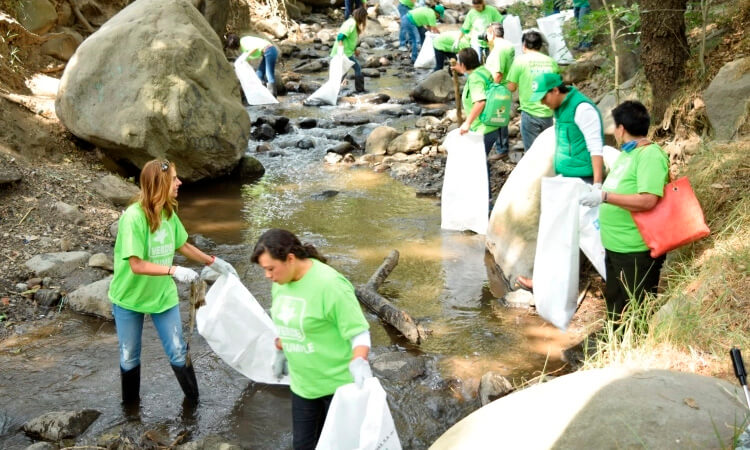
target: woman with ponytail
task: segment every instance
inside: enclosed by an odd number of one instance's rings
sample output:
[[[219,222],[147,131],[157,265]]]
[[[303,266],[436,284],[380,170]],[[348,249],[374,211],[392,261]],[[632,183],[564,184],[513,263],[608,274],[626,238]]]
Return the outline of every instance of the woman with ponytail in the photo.
[[[271,315],[280,335],[276,340],[277,356],[273,366],[279,379],[288,367],[292,397],[293,449],[314,449],[320,436],[327,412],[334,393],[338,387],[354,382],[361,387],[365,379],[372,376],[367,358],[370,346],[369,326],[360,308],[352,285],[345,277],[329,266],[313,245],[301,243],[293,233],[282,229],[271,229],[262,234],[255,246],[251,260],[263,268],[266,277],[273,282],[271,290],[272,298]]]
[[[152,160],[145,164],[140,175],[140,192],[136,201],[127,208],[120,218],[114,252],[114,273],[108,294],[113,304],[113,312],[119,344],[120,366],[123,404],[128,408],[139,404],[141,338],[145,314],[150,315],[175,374],[189,404],[196,404],[199,393],[194,370],[187,360],[187,349],[183,337],[176,285],[172,278],[181,282],[192,282],[200,277],[191,269],[171,264],[176,250],[189,259],[206,265],[220,274],[238,275],[230,264],[214,256],[209,256],[187,241],[188,235],[176,213],[178,189],[182,183],[177,176],[175,165],[166,160]]]

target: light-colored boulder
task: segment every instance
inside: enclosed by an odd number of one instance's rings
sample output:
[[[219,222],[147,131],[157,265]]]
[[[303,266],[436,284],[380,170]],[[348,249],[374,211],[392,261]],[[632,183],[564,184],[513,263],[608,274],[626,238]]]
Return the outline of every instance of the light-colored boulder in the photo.
[[[88,409],[75,411],[52,412],[46,413],[24,424],[23,429],[28,435],[51,441],[59,441],[66,438],[75,438],[84,432],[101,414],[99,411]]]
[[[56,201],[52,208],[59,216],[63,218],[67,221],[75,224],[80,225],[84,223],[85,219],[82,213],[78,209],[78,207],[66,203],[61,201]]]
[[[179,450],[242,450],[241,446],[237,444],[229,442],[221,436],[215,435],[210,435],[199,439],[176,447]]]
[[[72,133],[99,146],[113,159],[128,161],[138,167],[156,157],[165,157],[176,163],[181,179],[192,181],[224,175],[233,169],[246,149],[250,128],[250,119],[240,100],[239,84],[232,67],[223,54],[221,42],[204,18],[187,0],[137,0],[122,10],[80,45],[68,64],[62,78],[55,106],[57,115]]]
[[[480,380],[479,389],[479,396],[481,403],[483,406],[491,402],[512,392],[514,388],[509,380],[501,374],[491,371],[484,374]]]
[[[33,272],[38,277],[63,277],[71,273],[77,268],[86,264],[91,255],[90,253],[83,251],[68,252],[48,253],[36,255],[25,263],[26,268]]]
[[[418,152],[425,146],[430,144],[429,136],[423,129],[413,129],[403,133],[391,141],[388,145],[386,153],[389,155],[393,155],[397,153],[409,153]]]
[[[454,91],[453,82],[451,77],[446,70],[440,70],[430,74],[427,78],[419,83],[410,94],[413,99],[418,102],[431,103],[442,103],[454,99]]]
[[[730,443],[737,427],[741,425],[748,414],[741,388],[722,380],[693,374],[660,370],[599,369],[573,373],[514,393],[488,404],[463,419],[441,436],[430,449],[473,450],[507,448],[605,449],[626,448],[721,448]]]
[[[80,313],[98,316],[109,320],[113,320],[112,309],[112,304],[108,296],[108,290],[113,276],[110,276],[103,279],[82,287],[74,291],[67,295],[67,302],[71,309]]]
[[[750,104],[750,62],[750,56],[727,63],[723,66],[704,93],[704,99],[709,120],[714,131],[714,137],[718,140],[729,140],[735,137],[741,126],[750,120],[749,110]]]
[[[48,0],[22,0],[18,3],[18,21],[28,30],[37,34],[44,34],[55,26],[58,16],[53,3]]]
[[[388,146],[395,138],[399,136],[399,132],[394,128],[387,126],[379,126],[372,131],[367,137],[365,145],[365,150],[367,154],[380,155],[385,155],[387,151]]]
[[[104,253],[98,253],[93,255],[89,259],[88,264],[90,267],[101,268],[109,271],[113,271],[113,259],[112,255],[108,255]]]
[[[98,179],[91,183],[91,188],[102,196],[110,201],[117,206],[126,206],[139,194],[139,190],[136,185],[112,174],[108,174]]]

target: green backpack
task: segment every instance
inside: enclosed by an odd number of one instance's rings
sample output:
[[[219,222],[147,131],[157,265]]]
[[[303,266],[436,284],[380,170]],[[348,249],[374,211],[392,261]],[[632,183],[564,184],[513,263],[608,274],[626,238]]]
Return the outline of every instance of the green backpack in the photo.
[[[512,95],[505,85],[495,83],[482,72],[476,72],[484,79],[486,86],[486,102],[483,110],[479,117],[480,122],[488,126],[499,127],[504,127],[508,125],[512,108]]]

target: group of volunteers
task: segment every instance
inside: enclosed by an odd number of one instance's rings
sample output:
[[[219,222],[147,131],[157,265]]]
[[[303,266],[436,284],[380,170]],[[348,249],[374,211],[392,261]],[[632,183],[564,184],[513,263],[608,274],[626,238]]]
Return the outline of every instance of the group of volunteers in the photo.
[[[602,118],[595,104],[575,88],[562,82],[556,61],[541,52],[543,37],[538,31],[526,31],[522,37],[522,55],[504,38],[503,15],[482,0],[472,0],[472,8],[459,32],[442,34],[434,39],[436,70],[441,70],[447,58],[456,58],[452,70],[467,76],[461,99],[467,117],[460,125],[460,133],[482,133],[487,155],[494,145],[497,156],[508,153],[507,118],[510,114],[510,92],[519,92],[523,149],[528,150],[541,132],[554,124],[556,136],[554,164],[557,175],[583,178],[591,187],[579,200],[581,204],[600,207],[601,239],[606,251],[606,303],[609,314],[617,319],[631,297],[639,299],[656,289],[664,257],[652,258],[630,214],[655,207],[668,180],[668,160],[662,148],[646,139],[650,122],[648,110],[638,101],[627,101],[614,108],[615,138],[622,150],[605,179],[602,151],[604,142]],[[291,231],[273,228],[260,235],[250,258],[272,283],[272,318],[278,330],[277,357],[272,363],[277,376],[289,373],[291,387],[294,448],[314,448],[336,388],[354,381],[359,385],[372,376],[367,358],[370,347],[369,328],[349,280],[332,268],[312,245],[302,243]],[[175,280],[186,284],[200,279],[194,270],[172,264],[176,252],[223,275],[238,276],[233,266],[222,259],[208,255],[187,241],[188,235],[177,214],[177,199],[180,183],[174,163],[158,158],[143,165],[140,176],[140,194],[120,217],[114,252],[114,274],[109,291],[117,331],[123,405],[137,407],[140,397],[141,337],[145,315],[150,315],[189,407],[198,401],[199,391],[182,330]],[[436,19],[445,14],[442,5],[414,7],[412,0],[401,0],[401,45],[411,45],[411,57],[415,59],[426,28],[436,30]],[[332,53],[341,52],[354,61],[356,91],[364,91],[364,81],[356,59],[358,38],[366,29],[367,13],[361,5],[352,10],[347,0],[347,17],[339,31]],[[227,47],[238,48],[250,58],[262,58],[257,75],[275,93],[275,65],[279,51],[270,43],[258,37],[226,35]],[[491,113],[505,116],[505,122],[490,122],[485,110],[499,103],[502,109]],[[533,289],[531,280],[520,276],[516,281],[522,287]],[[498,95],[508,100],[493,104]]]

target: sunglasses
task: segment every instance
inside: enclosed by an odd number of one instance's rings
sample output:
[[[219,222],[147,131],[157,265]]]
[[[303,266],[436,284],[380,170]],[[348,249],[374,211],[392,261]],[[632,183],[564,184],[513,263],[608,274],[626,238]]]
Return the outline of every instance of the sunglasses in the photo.
[[[164,172],[168,171],[168,170],[170,166],[170,162],[166,159],[161,162],[161,170]]]

